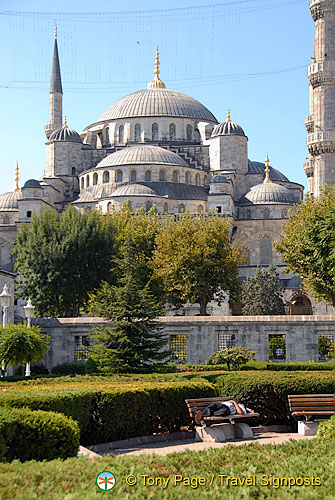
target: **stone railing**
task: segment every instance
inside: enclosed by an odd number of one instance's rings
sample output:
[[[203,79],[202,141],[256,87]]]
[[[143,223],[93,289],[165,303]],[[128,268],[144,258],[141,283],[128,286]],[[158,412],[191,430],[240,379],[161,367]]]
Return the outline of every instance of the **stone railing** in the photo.
[[[311,115],[307,115],[304,120],[305,128],[306,128],[308,132],[312,132],[314,127],[314,123],[313,116]]]
[[[304,170],[307,177],[312,177],[314,174],[314,162],[312,161],[308,161],[304,163]]]
[[[334,134],[331,130],[327,132],[315,132],[308,134],[307,139],[307,145],[315,143],[334,141]]]
[[[315,21],[316,21],[321,18],[328,16],[334,16],[335,12],[333,0],[310,0],[309,3],[311,13],[314,20]]]
[[[308,66],[308,76],[319,72],[330,71],[334,71],[335,69],[335,62],[333,61],[322,61],[324,62],[320,62],[314,63]]]

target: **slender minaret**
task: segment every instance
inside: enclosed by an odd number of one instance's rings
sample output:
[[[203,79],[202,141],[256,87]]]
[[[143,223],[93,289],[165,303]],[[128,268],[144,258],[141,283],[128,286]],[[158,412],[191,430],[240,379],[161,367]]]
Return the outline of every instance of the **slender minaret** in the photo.
[[[310,0],[310,10],[315,23],[315,35],[314,52],[311,64],[308,69],[308,76],[310,84],[310,114],[305,119],[305,125],[308,132],[307,143],[309,154],[309,161],[304,165],[306,174],[308,178],[308,191],[318,196],[324,185],[335,185],[335,0]]]
[[[48,139],[50,135],[54,130],[61,128],[63,123],[62,116],[62,97],[63,93],[62,88],[60,68],[58,52],[57,39],[57,27],[55,24],[55,29],[54,36],[55,36],[53,57],[52,64],[51,78],[50,87],[50,103],[49,120],[49,124],[45,126],[45,132]]]

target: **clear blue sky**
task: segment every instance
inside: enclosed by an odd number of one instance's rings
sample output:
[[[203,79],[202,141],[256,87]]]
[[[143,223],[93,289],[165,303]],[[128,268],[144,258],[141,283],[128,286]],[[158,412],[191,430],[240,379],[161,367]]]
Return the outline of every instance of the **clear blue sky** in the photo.
[[[156,45],[160,47],[161,77],[167,87],[181,91],[201,101],[221,121],[225,120],[227,108],[231,108],[231,118],[242,126],[249,139],[249,159],[263,162],[268,152],[271,165],[280,170],[292,180],[307,185],[303,165],[307,154],[304,116],[308,114],[308,82],[306,74],[313,50],[314,24],[310,14],[308,0],[225,0],[219,2],[204,0],[170,0],[168,4],[149,0],[120,2],[100,0],[96,5],[98,10],[92,12],[92,1],[59,1],[52,4],[38,0],[23,1],[1,0],[0,5],[0,42],[1,46],[0,91],[1,122],[0,193],[14,189],[14,171],[16,159],[20,166],[20,185],[30,178],[40,178],[45,166],[45,144],[44,125],[48,123],[50,74],[53,46],[53,20],[58,24],[58,39],[63,86],[63,103],[69,126],[79,132],[95,121],[103,111],[119,98],[131,92],[142,89],[152,79]]]

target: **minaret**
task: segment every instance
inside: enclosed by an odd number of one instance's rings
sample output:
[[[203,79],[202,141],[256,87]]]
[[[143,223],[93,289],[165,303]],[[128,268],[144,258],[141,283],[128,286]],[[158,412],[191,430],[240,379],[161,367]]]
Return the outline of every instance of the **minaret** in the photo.
[[[55,36],[53,57],[52,64],[51,78],[50,87],[50,103],[49,120],[49,124],[45,126],[45,132],[48,139],[50,135],[54,130],[61,128],[63,123],[62,116],[62,97],[63,93],[62,88],[60,68],[58,52],[57,39],[57,27],[55,24],[55,29],[54,36]]]
[[[307,143],[309,154],[309,160],[304,166],[308,181],[308,191],[318,196],[324,185],[335,185],[335,4],[334,0],[310,0],[310,10],[315,23],[315,35],[314,52],[311,64],[308,69],[308,76],[310,84],[310,114],[305,119],[305,125],[308,132]]]

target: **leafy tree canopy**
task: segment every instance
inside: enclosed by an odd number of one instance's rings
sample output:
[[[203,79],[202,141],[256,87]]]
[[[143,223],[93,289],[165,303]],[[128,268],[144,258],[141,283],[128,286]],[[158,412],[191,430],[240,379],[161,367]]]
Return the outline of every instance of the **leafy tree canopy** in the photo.
[[[285,314],[284,304],[282,299],[283,293],[281,282],[277,275],[275,266],[269,266],[269,268],[258,268],[256,271],[254,276],[248,276],[241,288],[240,296],[240,300],[242,304],[242,315],[258,316],[259,315],[281,315]]]
[[[238,272],[238,265],[244,262],[243,251],[231,242],[231,225],[228,219],[217,216],[202,215],[197,218],[189,214],[181,214],[177,221],[170,217],[166,218],[156,239],[156,246],[154,253],[152,265],[154,270],[154,277],[159,278],[163,281],[169,302],[178,308],[188,301],[192,303],[200,302],[200,314],[207,315],[207,303],[214,299],[220,304],[226,293],[234,293],[238,286],[237,276]]]
[[[17,241],[13,252],[16,257],[15,269],[22,277],[19,287],[19,296],[32,299],[36,308],[35,313],[39,316],[65,317],[78,316],[81,308],[85,306],[89,292],[98,287],[103,278],[110,282],[113,278],[110,260],[115,253],[115,229],[109,218],[104,216],[96,210],[88,211],[83,214],[75,210],[72,206],[68,206],[59,216],[55,210],[46,210],[32,217],[31,224],[22,226],[17,235]]]
[[[244,347],[240,346],[233,346],[217,351],[212,354],[207,362],[208,365],[226,364],[229,371],[232,370],[240,370],[241,366],[247,363],[255,355],[255,351],[248,350]]]
[[[295,208],[294,212],[287,221],[285,225],[282,239],[274,246],[281,254],[289,272],[298,273],[303,280],[305,290],[316,299],[335,306],[335,187],[326,187],[318,198],[307,195],[303,202]]]
[[[15,324],[17,325],[11,324],[4,328],[0,327],[0,358],[4,363],[4,371],[5,373],[9,365],[17,366],[19,364],[23,364],[27,362],[33,362],[40,361],[44,356],[49,345],[50,337],[47,336],[41,333],[40,328],[36,327],[27,327],[27,325]]]

